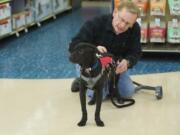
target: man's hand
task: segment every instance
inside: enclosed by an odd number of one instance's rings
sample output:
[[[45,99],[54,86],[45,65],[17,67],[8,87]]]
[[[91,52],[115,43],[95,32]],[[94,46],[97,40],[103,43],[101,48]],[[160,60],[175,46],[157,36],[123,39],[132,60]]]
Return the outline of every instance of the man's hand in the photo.
[[[103,46],[99,46],[101,45],[97,46],[98,51],[101,53],[106,53],[107,51],[107,49]]]
[[[128,60],[124,59],[121,60],[123,61],[118,62],[120,61],[117,61],[116,74],[119,74],[127,70],[128,68],[129,63]]]

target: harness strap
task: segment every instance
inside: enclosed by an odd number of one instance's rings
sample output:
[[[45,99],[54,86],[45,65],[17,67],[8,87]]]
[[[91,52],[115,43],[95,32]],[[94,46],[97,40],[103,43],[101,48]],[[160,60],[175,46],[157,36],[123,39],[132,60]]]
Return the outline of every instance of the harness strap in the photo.
[[[105,70],[103,67],[101,71],[96,77],[87,77],[81,74],[81,76],[80,76],[83,80],[87,82],[87,87],[91,89],[94,87],[97,82],[102,76]]]

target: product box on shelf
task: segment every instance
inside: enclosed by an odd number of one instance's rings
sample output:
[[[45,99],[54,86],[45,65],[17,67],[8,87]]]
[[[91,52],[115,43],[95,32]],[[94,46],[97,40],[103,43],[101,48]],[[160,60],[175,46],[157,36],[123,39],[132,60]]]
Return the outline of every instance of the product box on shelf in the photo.
[[[170,43],[180,43],[180,22],[178,22],[178,19],[172,19],[172,20],[168,22],[167,37],[167,41]]]
[[[170,15],[180,15],[180,0],[168,0],[169,7],[170,13]]]
[[[63,8],[66,9],[69,7],[69,0],[62,0]]]
[[[141,43],[147,43],[148,41],[148,24],[149,23],[146,22],[142,23],[141,28]]]
[[[39,0],[35,1],[35,17],[37,21],[40,21],[44,18],[52,14],[52,5],[51,0],[46,0],[40,1],[42,0]]]
[[[52,0],[53,13],[54,11],[55,13],[58,12],[62,11],[64,9],[63,4],[63,0]]]
[[[26,10],[25,13],[25,24],[28,25],[34,22],[34,16],[32,11],[30,10]]]
[[[139,7],[140,11],[140,16],[146,16],[147,15],[148,5],[148,0],[131,0],[135,3],[137,3],[135,4]]]
[[[166,26],[165,22],[160,20],[160,18],[155,18],[155,21],[151,21],[150,23],[149,34],[150,42],[157,43],[164,43],[166,38]]]
[[[13,25],[13,29],[15,30],[20,28],[24,26],[25,24],[25,12],[19,12],[21,13],[17,13],[12,15]]]
[[[166,12],[166,0],[150,0],[150,15],[156,15],[165,16]]]
[[[148,22],[143,20],[140,18],[138,18],[137,21],[139,24],[141,28],[141,43],[147,43],[148,41]]]
[[[114,0],[114,8],[118,8],[120,4],[120,0]]]
[[[11,19],[9,18],[5,18],[7,19],[0,20],[0,36],[2,36],[12,32],[12,30]]]
[[[1,3],[0,6],[0,19],[4,19],[11,16],[11,8],[9,3]]]

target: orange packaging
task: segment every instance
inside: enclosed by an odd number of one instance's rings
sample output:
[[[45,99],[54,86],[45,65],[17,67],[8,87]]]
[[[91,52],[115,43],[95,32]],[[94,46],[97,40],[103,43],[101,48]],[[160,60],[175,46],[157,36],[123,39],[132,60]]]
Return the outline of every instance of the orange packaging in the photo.
[[[165,15],[166,7],[166,0],[151,0],[150,3],[150,15],[159,15],[164,16]]]
[[[114,7],[117,8],[118,8],[120,4],[120,0],[114,0]]]
[[[114,0],[114,7],[117,8],[119,7],[120,3],[124,1],[129,1],[127,0]]]
[[[139,8],[140,10],[140,14],[141,16],[145,16],[147,14],[148,6],[148,0],[132,0]]]

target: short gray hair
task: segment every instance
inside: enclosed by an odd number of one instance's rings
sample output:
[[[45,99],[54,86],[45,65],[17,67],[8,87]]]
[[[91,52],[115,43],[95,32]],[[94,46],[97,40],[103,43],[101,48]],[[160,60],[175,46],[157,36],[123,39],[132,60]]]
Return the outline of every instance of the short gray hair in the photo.
[[[117,7],[118,11],[120,11],[125,8],[126,9],[131,13],[133,14],[137,14],[137,18],[139,16],[140,12],[140,11],[138,7],[135,3],[128,1],[123,1],[125,2],[121,2],[119,6]]]

